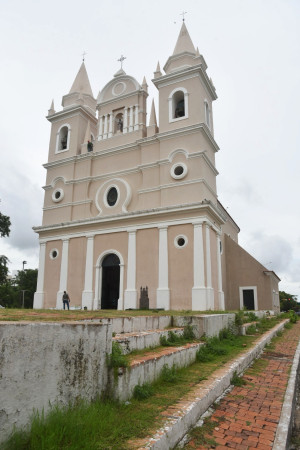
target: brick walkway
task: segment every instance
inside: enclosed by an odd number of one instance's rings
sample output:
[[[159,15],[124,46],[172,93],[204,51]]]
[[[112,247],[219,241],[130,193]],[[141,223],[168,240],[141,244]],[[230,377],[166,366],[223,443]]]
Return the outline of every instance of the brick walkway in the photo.
[[[211,434],[206,436],[210,440],[214,440],[217,444],[197,445],[197,439],[190,441],[186,448],[204,449],[211,448],[222,450],[233,448],[240,450],[268,450],[272,448],[281,411],[290,370],[298,343],[300,335],[300,321],[291,329],[285,331],[283,337],[276,343],[275,347],[266,351],[253,367],[246,371],[243,378],[247,383],[240,387],[236,387],[222,399],[210,419],[217,422]]]

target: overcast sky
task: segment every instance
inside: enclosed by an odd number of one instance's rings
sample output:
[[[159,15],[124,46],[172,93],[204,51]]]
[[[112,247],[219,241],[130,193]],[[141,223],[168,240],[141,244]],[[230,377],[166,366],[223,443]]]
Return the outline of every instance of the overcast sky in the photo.
[[[240,227],[239,243],[270,270],[274,270],[281,279],[280,289],[300,295],[300,204],[299,200],[300,136],[300,0],[115,0],[111,2],[101,0],[69,1],[12,0],[0,2],[1,109],[0,114],[0,211],[10,216],[12,224],[11,236],[0,241],[0,254],[5,254],[11,261],[10,270],[21,270],[23,260],[27,261],[27,268],[38,268],[38,239],[31,226],[41,225],[44,183],[46,172],[42,164],[47,162],[50,131],[50,124],[45,118],[53,97],[56,111],[61,109],[61,97],[68,93],[81,64],[83,50],[87,52],[85,61],[94,95],[110,80],[119,67],[120,54],[126,55],[124,70],[141,82],[145,74],[149,87],[148,105],[154,96],[157,106],[157,93],[151,82],[158,60],[162,67],[173,51],[181,25],[181,11],[186,11],[186,24],[193,42],[208,63],[208,75],[213,79],[218,96],[213,108],[215,137],[220,149],[215,160],[219,174],[217,181],[219,199]]]

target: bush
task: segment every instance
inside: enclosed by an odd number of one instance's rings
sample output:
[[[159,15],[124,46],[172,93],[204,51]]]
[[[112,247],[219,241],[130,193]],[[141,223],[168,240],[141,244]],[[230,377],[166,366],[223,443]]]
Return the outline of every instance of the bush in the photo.
[[[128,362],[126,358],[123,354],[123,352],[122,348],[118,342],[113,342],[112,345],[112,353],[109,355],[107,355],[107,364],[109,368],[126,367],[128,366]]]
[[[161,374],[161,377],[163,381],[169,383],[173,383],[177,381],[178,379],[178,374],[175,366],[174,365],[170,368],[165,364],[163,367]]]
[[[253,324],[249,326],[246,330],[246,334],[248,335],[252,335],[256,333],[256,325]]]
[[[239,312],[235,313],[235,325],[237,326],[241,326],[244,322],[244,311],[237,311]]]
[[[142,385],[136,385],[133,392],[133,397],[137,399],[138,400],[143,400],[148,398],[153,395],[154,390],[150,383],[145,383]]]
[[[258,319],[255,313],[251,311],[245,314],[246,316],[247,321],[249,322],[253,322],[258,320]]]
[[[295,311],[291,310],[290,312],[289,310],[289,319],[291,323],[296,323],[298,319],[297,315],[296,315]]]
[[[193,329],[194,328],[190,325],[186,325],[184,328],[183,337],[186,340],[191,341],[195,339],[195,335]]]
[[[235,371],[231,380],[231,384],[235,386],[241,386],[246,384],[246,381],[242,378],[238,376],[236,372]]]

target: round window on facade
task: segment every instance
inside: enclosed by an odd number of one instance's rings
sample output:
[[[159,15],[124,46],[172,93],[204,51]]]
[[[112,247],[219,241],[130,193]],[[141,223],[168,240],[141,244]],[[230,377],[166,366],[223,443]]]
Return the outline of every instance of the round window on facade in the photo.
[[[175,179],[181,179],[185,177],[187,173],[187,166],[183,163],[178,163],[173,165],[170,172],[172,177]]]
[[[110,187],[108,191],[106,196],[106,200],[107,204],[111,207],[115,205],[117,203],[118,197],[118,191],[116,187]]]
[[[188,241],[187,237],[184,235],[180,235],[175,238],[174,243],[177,248],[183,248],[187,245]]]
[[[52,196],[52,200],[55,202],[59,202],[63,199],[64,195],[64,191],[61,189],[57,189],[53,192]]]
[[[50,258],[52,259],[56,259],[58,257],[58,253],[59,254],[57,249],[52,249],[50,252]]]

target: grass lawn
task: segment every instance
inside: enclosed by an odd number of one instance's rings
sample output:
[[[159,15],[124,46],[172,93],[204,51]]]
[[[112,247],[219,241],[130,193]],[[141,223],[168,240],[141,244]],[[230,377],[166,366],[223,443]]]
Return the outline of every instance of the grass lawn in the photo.
[[[112,310],[98,310],[94,311],[74,310],[54,310],[12,309],[6,308],[8,309],[0,309],[0,321],[43,321],[50,322],[71,321],[86,320],[106,318],[119,317],[144,316],[159,316],[170,315],[183,316],[205,314],[221,314],[228,313],[228,311],[209,311],[205,312],[201,311],[200,312],[187,310],[176,311],[172,310],[168,311],[160,310],[128,310],[124,311]]]

